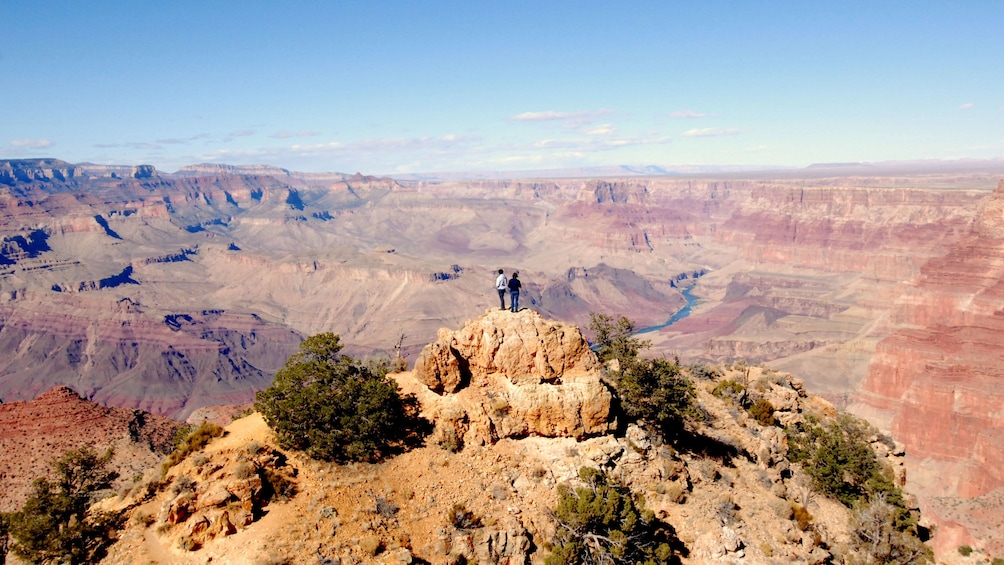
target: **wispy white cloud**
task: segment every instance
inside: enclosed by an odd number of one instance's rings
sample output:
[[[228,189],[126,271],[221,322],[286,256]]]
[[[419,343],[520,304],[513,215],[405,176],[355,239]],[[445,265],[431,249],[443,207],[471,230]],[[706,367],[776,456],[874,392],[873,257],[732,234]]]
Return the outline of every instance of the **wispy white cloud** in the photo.
[[[447,134],[439,137],[427,136],[404,138],[369,138],[346,144],[336,142],[322,145],[321,147],[327,147],[355,152],[377,153],[416,150],[439,152],[444,151],[467,145],[479,138],[454,134]],[[315,146],[307,146],[293,145],[294,150],[308,150]]]
[[[694,128],[681,133],[685,137],[709,137],[735,135],[741,132],[738,128],[721,128],[713,127],[711,128]]]
[[[675,111],[670,114],[670,117],[674,119],[688,119],[703,118],[708,116],[704,113],[692,110],[678,110],[680,111]]]
[[[191,143],[197,141],[211,139],[212,135],[208,133],[201,133],[193,136],[182,138],[168,138],[156,140],[156,143],[170,145],[181,145]]]
[[[591,123],[600,116],[610,115],[614,111],[607,109],[571,112],[549,111],[544,111],[526,112],[508,117],[507,121],[536,123],[545,122],[555,122],[566,128],[577,128]]]
[[[164,148],[159,143],[139,142],[126,142],[124,143],[104,143],[94,144],[93,147],[102,149],[115,148],[127,148],[141,150],[159,150]]]
[[[506,156],[487,160],[487,162],[493,163],[504,164],[523,163],[538,160],[539,162],[540,156],[518,155],[514,155],[512,156]]]
[[[666,144],[671,142],[671,138],[663,136],[651,137],[584,138],[546,139],[538,141],[532,144],[532,149],[571,149],[579,151],[599,151],[608,150],[631,146],[652,145]]]
[[[507,118],[511,121],[538,122],[543,121],[555,121],[566,120],[575,117],[582,116],[581,112],[576,113],[570,112],[546,111],[540,111],[536,112],[525,112]]]
[[[525,154],[495,157],[488,157],[476,163],[481,166],[490,168],[499,166],[508,167],[516,165],[529,168],[546,167],[558,167],[563,166],[563,161],[568,160],[580,160],[586,157],[584,153],[577,151],[566,151],[562,152],[544,153],[536,152]]]
[[[327,151],[335,151],[342,150],[346,148],[345,144],[338,142],[326,142],[328,143],[312,144],[295,144],[287,148],[292,152],[304,152]]]
[[[270,137],[277,139],[300,138],[313,137],[321,135],[321,132],[311,131],[301,131],[293,132],[284,130],[271,135]]]
[[[968,102],[961,105],[960,105],[959,109],[962,110],[967,110],[972,109],[975,105],[974,103],[970,102]]]
[[[364,163],[373,163],[371,170],[390,170],[391,163],[406,158],[429,158],[458,153],[462,153],[480,138],[452,134],[448,134],[438,137],[429,136],[405,138],[371,138],[350,142],[335,141],[312,144],[295,144],[286,146],[243,149],[221,149],[208,153],[200,158],[213,162],[233,162],[247,163],[253,160],[261,162],[283,162],[290,159],[329,159],[341,162]]]
[[[763,151],[768,149],[770,148],[766,145],[757,145],[759,146],[750,147],[744,150],[746,152],[750,153]]]
[[[245,137],[253,135],[256,133],[254,130],[239,130],[229,133],[230,137]]]
[[[344,171],[357,170],[371,174],[463,170],[502,167],[556,168],[600,164],[597,155],[642,146],[654,146],[671,143],[671,138],[655,132],[633,136],[619,135],[614,127],[604,124],[589,128],[580,129],[571,134],[531,141],[497,144],[476,135],[452,133],[436,136],[378,137],[354,140],[333,140],[315,143],[288,142],[254,148],[227,147],[192,157],[191,162],[211,162],[235,164],[281,163],[288,168],[296,168],[298,163],[309,164],[312,170]]]
[[[12,147],[18,148],[37,149],[52,147],[55,144],[49,139],[40,138],[38,139],[21,139],[11,140],[9,144]]]
[[[603,124],[586,130],[583,132],[589,135],[608,135],[613,133],[617,130],[613,125],[609,124]]]

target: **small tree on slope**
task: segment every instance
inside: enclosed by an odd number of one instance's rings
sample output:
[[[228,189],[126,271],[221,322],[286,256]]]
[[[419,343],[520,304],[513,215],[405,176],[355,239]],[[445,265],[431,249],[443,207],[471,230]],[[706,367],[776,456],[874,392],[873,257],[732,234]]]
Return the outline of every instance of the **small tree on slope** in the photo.
[[[617,361],[607,373],[622,403],[623,410],[629,418],[641,421],[667,439],[677,438],[683,430],[686,420],[696,417],[696,394],[692,382],[684,375],[678,362],[665,359],[649,359],[639,358],[640,350],[650,347],[650,342],[634,337],[635,324],[624,316],[619,316],[615,321],[611,316],[591,312],[589,328],[594,334],[593,346],[602,362]]]
[[[112,457],[111,449],[100,457],[88,447],[67,451],[55,464],[56,480],[51,481],[44,477],[35,480],[32,493],[20,511],[9,515],[9,534],[13,538],[10,549],[13,554],[30,563],[65,563],[76,564],[96,562],[102,558],[116,531],[122,525],[120,516],[112,513],[88,511],[95,493],[109,488],[118,474],[106,469]]]
[[[558,525],[552,553],[545,560],[546,565],[611,564],[633,564],[656,565],[679,562],[672,545],[678,544],[672,527],[657,520],[651,511],[644,510],[644,499],[635,497],[627,488],[614,483],[602,472],[594,468],[584,467],[578,473],[585,485],[574,489],[566,484],[558,485],[559,503],[553,514]]]
[[[340,462],[377,460],[389,454],[412,434],[415,423],[416,404],[412,398],[402,398],[395,383],[382,369],[372,370],[353,358],[340,354],[342,347],[338,336],[329,332],[308,337],[301,345],[299,352],[292,355],[278,372],[271,387],[257,393],[255,407],[275,432],[281,446],[304,451],[313,458]]]

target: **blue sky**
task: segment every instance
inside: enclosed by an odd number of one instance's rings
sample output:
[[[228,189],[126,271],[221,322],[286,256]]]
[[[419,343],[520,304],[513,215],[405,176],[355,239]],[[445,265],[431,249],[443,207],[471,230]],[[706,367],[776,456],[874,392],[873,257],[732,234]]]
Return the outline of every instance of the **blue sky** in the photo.
[[[380,174],[439,171],[518,170],[615,165],[739,164],[797,166],[826,162],[1004,157],[1004,2],[790,1],[786,2],[432,1],[228,2],[215,0],[159,2],[91,2],[10,0],[0,11],[6,24],[0,38],[0,109],[0,158],[55,157],[72,162],[152,164],[165,171],[200,162],[265,163],[298,170]]]

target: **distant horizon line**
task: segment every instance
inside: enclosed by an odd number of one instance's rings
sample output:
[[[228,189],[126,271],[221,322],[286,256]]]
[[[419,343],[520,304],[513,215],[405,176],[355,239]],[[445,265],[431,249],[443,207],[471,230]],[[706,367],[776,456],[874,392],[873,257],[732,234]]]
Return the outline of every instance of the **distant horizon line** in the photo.
[[[872,175],[913,173],[918,174],[928,173],[969,172],[1004,173],[1004,157],[992,158],[922,159],[904,160],[813,163],[805,166],[721,164],[634,165],[626,164],[541,169],[503,170],[437,171],[383,174],[349,173],[338,171],[302,171],[265,163],[236,164],[205,162],[186,165],[172,172],[159,170],[155,165],[141,163],[136,165],[83,162],[74,163],[54,157],[35,157],[31,158],[0,159],[0,163],[59,163],[69,166],[123,173],[141,167],[150,167],[159,174],[172,175],[198,174],[201,169],[229,170],[238,174],[256,171],[260,173],[269,171],[291,175],[319,176],[336,175],[348,177],[359,175],[407,181],[496,180],[530,178],[625,177],[732,175],[747,173],[800,172],[815,174],[827,172],[838,172],[842,174],[867,173]]]

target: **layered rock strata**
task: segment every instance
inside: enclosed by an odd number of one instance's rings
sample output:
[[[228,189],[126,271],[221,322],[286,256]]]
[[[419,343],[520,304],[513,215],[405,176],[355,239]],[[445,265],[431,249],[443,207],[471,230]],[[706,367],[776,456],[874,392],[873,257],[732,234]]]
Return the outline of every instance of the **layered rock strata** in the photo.
[[[1000,349],[1004,333],[1004,181],[983,205],[970,231],[947,255],[927,261],[915,286],[899,300],[892,317],[901,329],[880,343],[861,391],[862,411],[877,410],[886,415],[894,435],[906,444],[921,492],[929,496],[980,497],[1004,486],[1004,365],[1004,350]],[[1004,551],[1004,538],[998,535],[978,540]],[[987,531],[973,522],[972,531]],[[998,509],[995,520],[1004,514]]]

